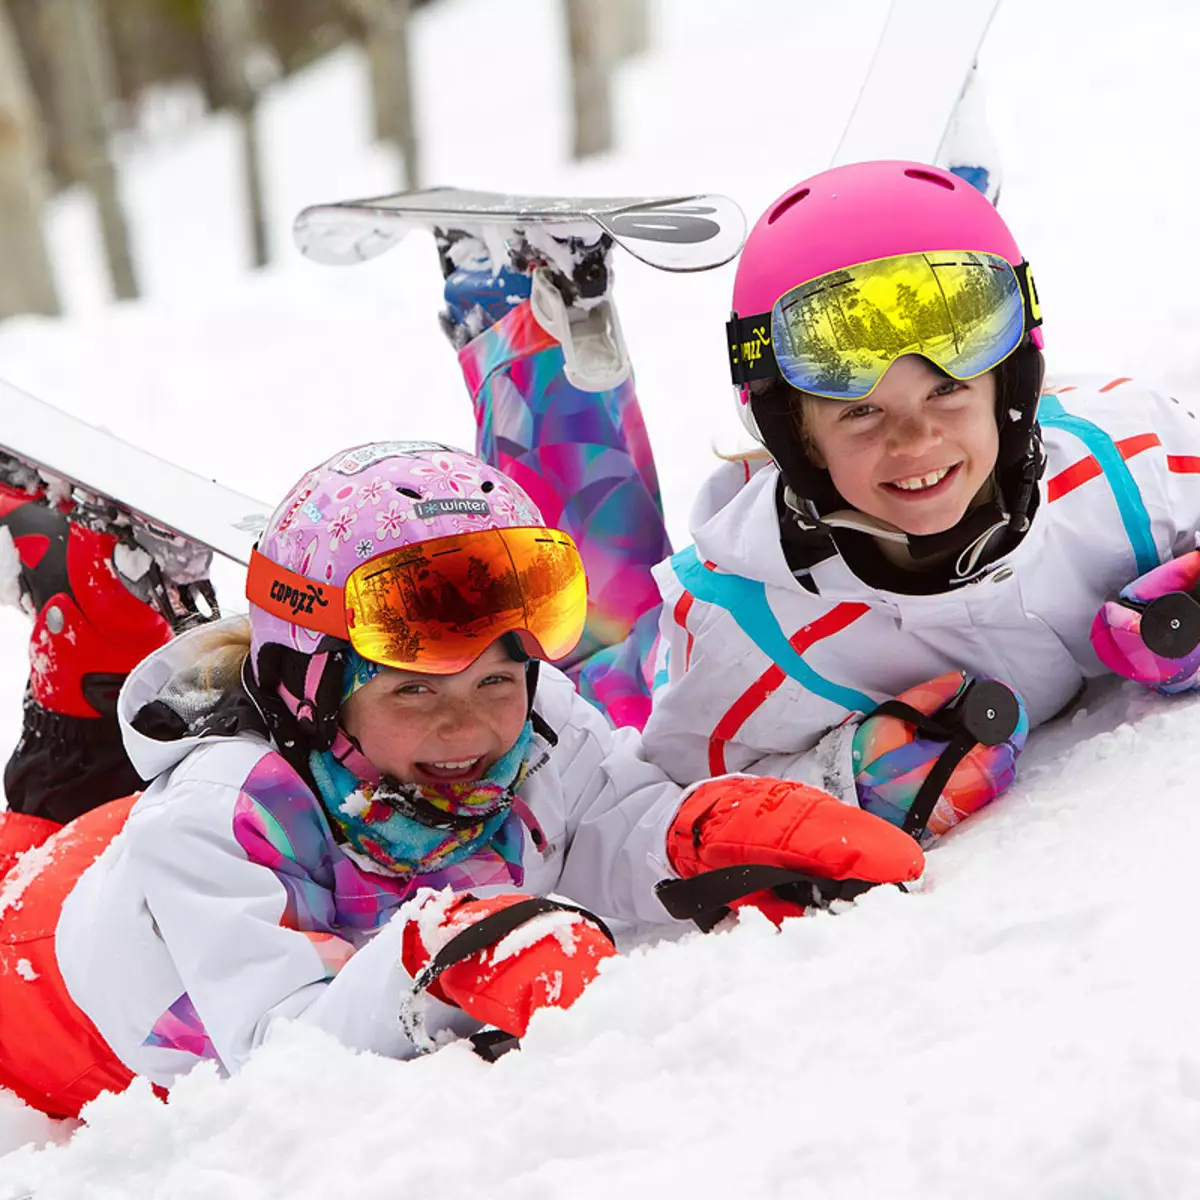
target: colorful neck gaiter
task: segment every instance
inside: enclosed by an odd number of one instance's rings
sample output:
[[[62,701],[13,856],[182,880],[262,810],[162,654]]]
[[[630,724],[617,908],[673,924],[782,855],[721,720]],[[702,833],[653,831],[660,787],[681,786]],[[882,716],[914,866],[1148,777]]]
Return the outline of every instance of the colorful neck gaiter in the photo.
[[[524,883],[522,822],[514,808],[515,791],[529,772],[533,738],[532,724],[527,721],[512,748],[478,781],[425,784],[402,783],[385,776],[377,781],[360,779],[330,751],[311,753],[309,763],[327,813],[343,832],[351,848],[389,872],[401,875],[427,875],[453,868],[453,886],[501,882],[505,873],[517,887]]]

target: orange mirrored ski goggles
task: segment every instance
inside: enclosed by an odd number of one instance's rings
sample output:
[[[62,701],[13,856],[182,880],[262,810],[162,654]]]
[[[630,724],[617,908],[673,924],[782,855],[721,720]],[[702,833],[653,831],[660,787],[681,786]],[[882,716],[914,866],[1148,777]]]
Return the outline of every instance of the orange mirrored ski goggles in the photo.
[[[1027,261],[1015,266],[993,253],[944,251],[901,255],[875,260],[824,275],[787,290],[766,313],[751,317],[733,316],[727,327],[734,384],[780,375],[798,390],[830,399],[859,400],[871,393],[895,358],[920,353],[954,379],[967,380],[992,369],[1014,352],[1027,332],[1041,324],[1041,312]]]
[[[577,644],[584,628],[587,604],[587,579],[577,547],[569,534],[549,528],[518,527],[444,536],[379,554],[354,569],[343,588],[320,584],[274,563],[256,550],[252,553],[246,588],[247,599],[265,611],[302,627],[348,641],[363,658],[393,668],[432,674],[452,674],[465,669],[495,640],[509,631],[521,635],[530,653],[551,660],[563,659]]]

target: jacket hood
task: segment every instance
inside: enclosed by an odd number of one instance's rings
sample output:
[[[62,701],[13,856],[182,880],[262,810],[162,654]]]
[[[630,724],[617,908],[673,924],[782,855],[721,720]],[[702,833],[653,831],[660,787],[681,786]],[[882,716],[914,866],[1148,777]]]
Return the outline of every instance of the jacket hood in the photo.
[[[790,588],[798,587],[787,562],[780,539],[775,497],[779,474],[777,466],[768,460],[758,464],[735,461],[722,464],[703,484],[694,504],[689,522],[699,559],[716,563],[720,570],[753,580]]]
[[[142,779],[149,780],[170,769],[190,753],[204,738],[245,733],[245,722],[232,722],[225,729],[215,725],[211,718],[227,695],[227,691],[205,686],[197,668],[215,631],[238,624],[243,618],[233,617],[193,629],[172,640],[142,661],[127,678],[118,697],[117,712],[124,746],[133,766]],[[175,719],[149,722],[137,716],[155,703],[164,717]],[[256,734],[265,742],[270,740],[263,734]]]

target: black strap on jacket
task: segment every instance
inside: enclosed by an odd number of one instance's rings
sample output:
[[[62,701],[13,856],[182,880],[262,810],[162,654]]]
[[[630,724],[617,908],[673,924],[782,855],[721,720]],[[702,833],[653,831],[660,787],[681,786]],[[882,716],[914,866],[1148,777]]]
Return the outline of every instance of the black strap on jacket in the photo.
[[[879,716],[893,716],[913,726],[922,735],[947,743],[919,789],[903,825],[903,830],[918,839],[922,836],[938,799],[956,767],[976,745],[994,746],[1006,741],[1016,729],[1020,714],[1018,701],[1010,688],[995,680],[972,681],[956,699],[930,716],[901,701],[893,699],[880,704],[864,720]]]

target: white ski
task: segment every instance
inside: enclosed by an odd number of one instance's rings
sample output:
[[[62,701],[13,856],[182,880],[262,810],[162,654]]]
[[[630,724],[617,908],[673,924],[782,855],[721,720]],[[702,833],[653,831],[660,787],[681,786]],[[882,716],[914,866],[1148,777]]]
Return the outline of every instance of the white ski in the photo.
[[[878,159],[904,159],[936,164],[957,103],[963,94],[999,0],[892,0],[868,73],[831,165]]]
[[[592,198],[514,195],[457,189],[449,187],[310,206],[299,214],[293,227],[296,244],[307,257],[326,265],[347,265],[373,258],[394,246],[413,228],[449,227],[472,230],[477,227],[590,226],[609,235],[615,243],[648,265],[674,272],[700,271],[719,266],[735,258],[746,236],[746,221],[741,209],[729,198],[715,194],[656,197]]]
[[[178,466],[0,381],[0,451],[37,469],[44,476],[67,480],[73,488],[100,498],[132,517],[192,540],[237,563],[248,566],[250,551],[274,508]]]

